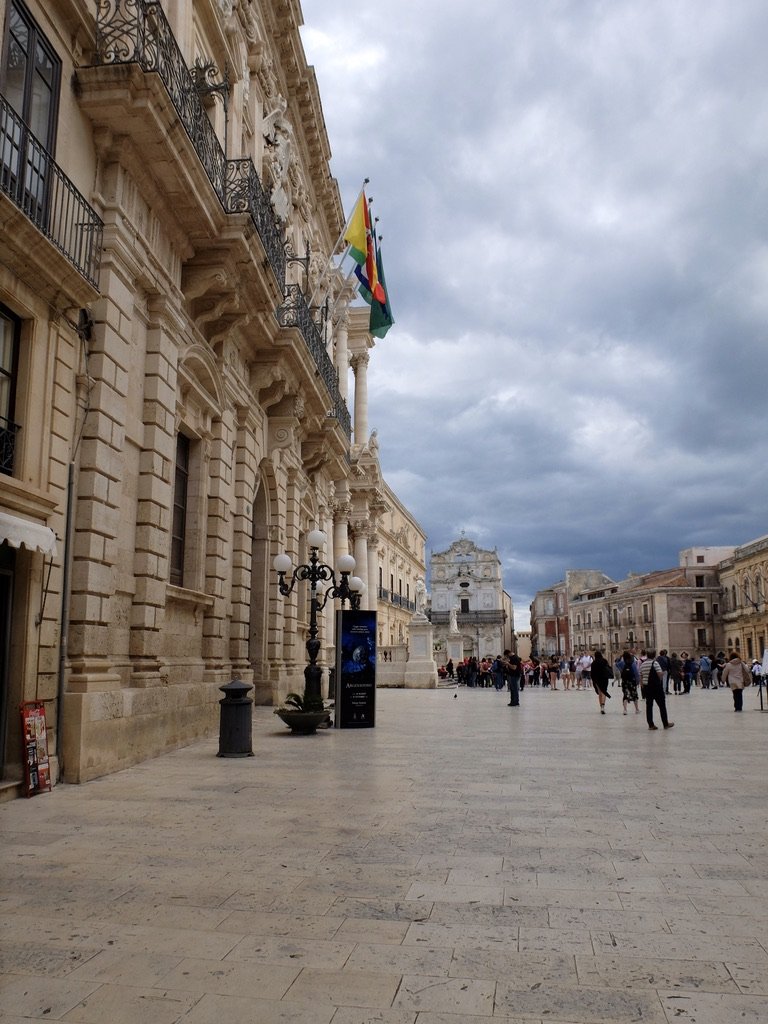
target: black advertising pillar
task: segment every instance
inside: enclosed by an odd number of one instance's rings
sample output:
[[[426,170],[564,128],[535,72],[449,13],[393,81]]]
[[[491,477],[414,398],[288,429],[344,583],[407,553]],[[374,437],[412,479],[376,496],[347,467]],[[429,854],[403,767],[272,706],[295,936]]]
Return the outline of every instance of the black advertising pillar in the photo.
[[[376,658],[376,611],[343,609],[336,612],[336,689],[335,722],[336,728],[370,728],[375,726]]]

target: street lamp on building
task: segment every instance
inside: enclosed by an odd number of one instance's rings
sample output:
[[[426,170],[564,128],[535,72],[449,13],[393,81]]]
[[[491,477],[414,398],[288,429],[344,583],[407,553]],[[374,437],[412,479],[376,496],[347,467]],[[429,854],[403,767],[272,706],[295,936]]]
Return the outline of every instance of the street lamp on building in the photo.
[[[322,611],[329,599],[340,599],[343,607],[348,599],[353,609],[358,609],[365,585],[362,579],[351,575],[355,567],[355,559],[350,555],[342,555],[337,559],[336,570],[320,560],[318,552],[324,546],[326,538],[324,531],[312,530],[306,537],[310,551],[308,563],[301,564],[292,569],[291,557],[286,553],[278,554],[273,561],[273,566],[278,575],[278,590],[283,597],[290,596],[298,581],[308,581],[310,585],[310,606],[309,633],[306,645],[308,663],[304,670],[306,698],[310,701],[322,702],[321,685],[322,669],[317,663],[320,645],[317,620],[318,612]],[[317,585],[326,583],[330,584],[326,589]]]

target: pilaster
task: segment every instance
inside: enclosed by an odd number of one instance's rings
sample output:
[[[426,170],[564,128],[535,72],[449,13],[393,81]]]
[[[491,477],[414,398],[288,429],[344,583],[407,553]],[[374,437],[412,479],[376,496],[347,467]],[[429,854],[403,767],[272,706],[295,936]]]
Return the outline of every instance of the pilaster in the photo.
[[[213,598],[213,603],[205,612],[203,626],[202,651],[206,669],[205,678],[214,682],[229,675],[229,653],[227,619],[227,602],[231,562],[232,528],[230,522],[230,508],[232,488],[233,453],[233,432],[230,412],[212,423],[211,457],[208,467],[208,497],[206,531],[205,572],[205,593]]]
[[[120,689],[120,677],[113,669],[110,653],[111,626],[113,622],[118,528],[123,509],[123,459],[135,284],[127,268],[114,252],[101,269],[102,298],[93,307],[94,326],[89,369],[93,382],[89,392],[89,411],[85,420],[79,452],[78,498],[75,512],[70,610],[69,651],[71,670],[67,688],[72,692],[82,692]]]
[[[234,675],[246,682],[251,682],[250,648],[253,533],[253,506],[258,478],[259,455],[257,441],[257,425],[255,417],[248,407],[240,407],[237,411],[235,454],[235,502],[232,553],[231,611],[230,620],[229,653]]]
[[[165,299],[157,296],[148,306],[152,320],[147,331],[146,356],[144,375],[143,436],[139,464],[134,572],[135,588],[132,602],[129,651],[132,662],[131,685],[148,686],[161,685],[162,632],[165,619],[166,584],[168,579],[168,542],[173,494],[173,473],[175,453],[175,416],[178,358],[177,343],[174,336],[178,326]]]

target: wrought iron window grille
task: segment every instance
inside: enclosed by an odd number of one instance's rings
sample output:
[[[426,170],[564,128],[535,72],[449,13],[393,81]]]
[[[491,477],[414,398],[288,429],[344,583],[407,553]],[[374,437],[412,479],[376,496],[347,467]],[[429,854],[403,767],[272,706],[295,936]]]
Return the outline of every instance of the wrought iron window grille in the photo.
[[[12,475],[14,470],[15,448],[17,435],[21,428],[20,426],[4,417],[0,417],[0,473],[7,475]]]

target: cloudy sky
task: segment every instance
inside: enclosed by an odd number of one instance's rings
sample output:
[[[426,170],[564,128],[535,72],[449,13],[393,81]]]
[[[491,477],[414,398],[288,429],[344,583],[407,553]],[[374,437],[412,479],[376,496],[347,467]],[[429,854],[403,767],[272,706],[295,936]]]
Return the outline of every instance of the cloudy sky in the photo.
[[[521,629],[534,592],[557,581],[567,568],[600,568],[615,578],[677,564],[679,550],[693,545],[741,544],[768,531],[768,3],[758,0],[382,0],[369,6],[333,0],[303,0],[305,52],[316,68],[333,155],[332,164],[348,211],[366,175],[384,240],[382,248],[396,325],[373,352],[369,373],[371,429],[377,428],[385,478],[428,533],[427,553],[444,549],[461,534],[498,551]]]

